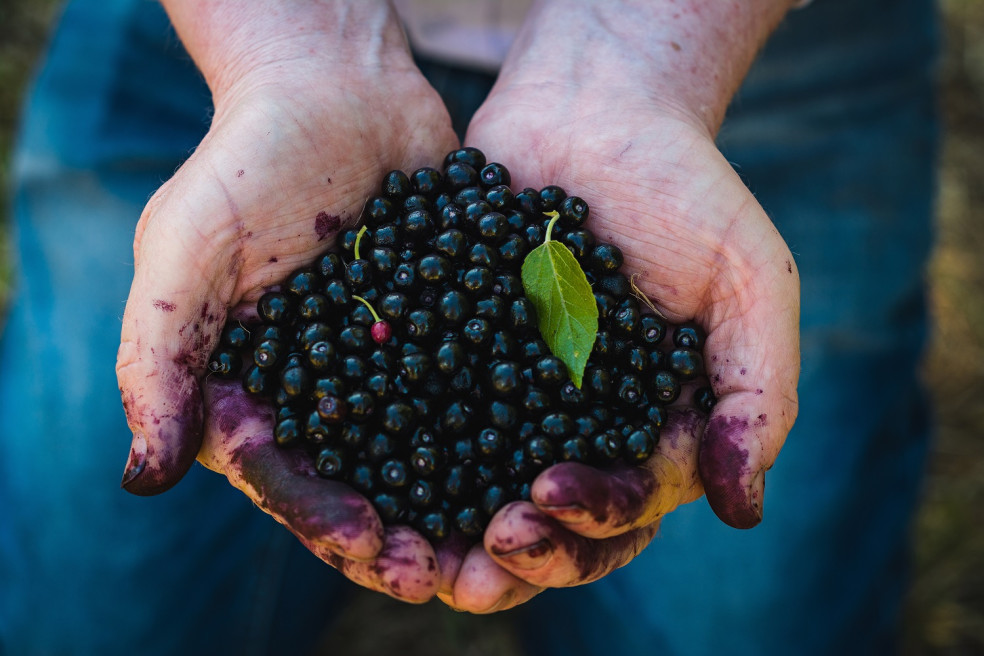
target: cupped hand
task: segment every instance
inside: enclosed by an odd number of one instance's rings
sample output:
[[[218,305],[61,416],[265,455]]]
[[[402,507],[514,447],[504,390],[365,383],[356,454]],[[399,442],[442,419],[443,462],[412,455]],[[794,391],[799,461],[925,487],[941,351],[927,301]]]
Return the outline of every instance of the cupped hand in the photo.
[[[637,275],[636,284],[670,322],[696,321],[707,331],[704,360],[717,403],[709,417],[681,402],[672,409],[655,454],[644,466],[601,471],[575,463],[558,464],[541,474],[533,484],[531,501],[509,504],[494,517],[485,533],[484,552],[469,553],[451,592],[440,596],[450,605],[472,611],[486,610],[498,598],[497,610],[523,602],[544,587],[574,586],[592,581],[631,561],[653,538],[665,513],[705,495],[715,514],[732,527],[751,528],[762,520],[765,472],[772,466],[797,413],[799,291],[797,270],[790,252],[764,211],[714,145],[712,133],[700,120],[674,107],[662,105],[638,87],[591,87],[539,78],[527,84],[522,74],[504,74],[470,126],[466,141],[510,169],[514,189],[558,184],[590,204],[588,226],[598,239],[616,244],[625,255],[624,273]]]
[[[390,26],[381,46],[364,56],[361,43],[344,56],[292,52],[289,39],[276,42],[275,53],[233,80],[224,79],[221,94],[213,88],[215,112],[209,132],[194,154],[151,198],[138,223],[134,247],[135,274],[125,311],[117,368],[119,384],[133,440],[122,487],[139,495],[157,494],[176,484],[196,459],[229,480],[321,557],[357,582],[405,600],[420,602],[432,597],[440,582],[435,552],[421,536],[405,528],[385,529],[369,502],[346,486],[319,478],[309,461],[272,445],[272,407],[247,397],[239,385],[205,377],[207,360],[227,319],[254,317],[256,299],[292,271],[331,247],[338,231],[354,222],[386,171],[430,165],[458,144],[444,106],[414,67],[401,35]]]

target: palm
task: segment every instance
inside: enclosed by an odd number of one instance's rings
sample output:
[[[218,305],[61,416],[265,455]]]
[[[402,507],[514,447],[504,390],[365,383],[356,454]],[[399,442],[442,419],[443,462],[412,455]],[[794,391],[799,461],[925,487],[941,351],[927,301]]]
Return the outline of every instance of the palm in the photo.
[[[226,283],[215,291],[227,308],[243,301],[250,302],[293,269],[330,247],[338,230],[355,222],[363,205],[387,170],[433,162],[456,143],[445,109],[417,74],[406,72],[358,82],[358,88],[349,90],[331,87],[328,93],[311,90],[316,84],[294,78],[282,87],[263,85],[237,98],[228,111],[219,107],[210,132],[191,159],[155,194],[138,225],[136,252],[139,262],[144,241],[173,239],[176,230],[185,246],[174,255],[198,262],[198,270],[189,275]],[[391,94],[400,95],[406,104],[396,116],[382,111]],[[198,257],[206,247],[209,259]]]
[[[507,159],[515,187],[558,184],[587,199],[592,209],[592,230],[620,246],[627,259],[626,269],[642,273],[639,284],[671,319],[696,318],[710,325],[715,321],[709,313],[726,303],[735,307],[730,316],[755,303],[759,286],[748,281],[723,279],[718,275],[730,269],[745,271],[768,270],[778,256],[781,270],[793,265],[787,249],[771,223],[706,135],[682,121],[670,122],[650,111],[613,116],[608,107],[593,113],[581,106],[575,120],[557,121],[556,116],[567,112],[547,106],[542,112],[524,112],[522,123],[510,120],[508,112],[499,109],[511,101],[498,93],[472,124],[467,141]]]

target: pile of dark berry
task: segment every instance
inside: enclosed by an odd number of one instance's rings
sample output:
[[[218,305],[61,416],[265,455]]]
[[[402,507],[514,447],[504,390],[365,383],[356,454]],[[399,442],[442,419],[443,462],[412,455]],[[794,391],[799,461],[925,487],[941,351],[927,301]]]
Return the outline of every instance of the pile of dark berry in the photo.
[[[586,227],[588,204],[556,186],[512,192],[508,170],[472,147],[448,153],[441,171],[423,167],[410,175],[394,170],[383,179],[380,194],[367,201],[359,228],[341,233],[336,252],[325,253],[311,266],[295,272],[257,302],[261,325],[228,324],[208,367],[215,374],[242,378],[246,391],[269,398],[276,407],[275,441],[283,447],[308,450],[320,475],[346,482],[371,500],[385,524],[407,523],[437,541],[455,529],[471,539],[479,539],[490,517],[509,501],[529,498],[530,484],[539,472],[559,461],[577,461],[603,467],[618,462],[638,464],[652,455],[668,405],[680,395],[681,383],[703,375],[701,332],[693,325],[678,326],[668,338],[665,321],[647,310],[620,269],[624,258],[616,246],[598,241]],[[535,307],[525,294],[520,271],[525,255],[543,241],[552,210],[559,213],[551,237],[570,248],[591,285],[599,313],[599,329],[579,388],[573,383],[562,360],[552,354],[539,331]],[[709,388],[697,395],[705,410],[714,402]]]

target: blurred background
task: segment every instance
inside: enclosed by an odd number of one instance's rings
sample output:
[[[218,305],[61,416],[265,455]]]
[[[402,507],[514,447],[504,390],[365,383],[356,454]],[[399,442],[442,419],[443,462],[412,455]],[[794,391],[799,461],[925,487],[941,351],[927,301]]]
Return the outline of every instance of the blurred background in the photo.
[[[914,530],[914,576],[904,617],[905,655],[984,655],[984,3],[980,0],[942,0],[946,23],[947,52],[941,64],[943,108],[947,132],[941,164],[938,240],[929,275],[936,326],[926,366],[926,380],[935,397],[938,429],[923,496],[924,500]],[[404,654],[486,656],[516,654],[515,644],[504,618],[479,618],[451,613],[435,603],[427,606],[422,614],[378,594],[361,594],[334,626],[326,627],[325,652],[335,654],[377,654],[379,645],[405,644]],[[9,154],[22,96],[57,5],[51,0],[0,0],[0,316],[11,291],[11,256],[7,226]],[[367,616],[374,617],[369,631],[363,621]]]

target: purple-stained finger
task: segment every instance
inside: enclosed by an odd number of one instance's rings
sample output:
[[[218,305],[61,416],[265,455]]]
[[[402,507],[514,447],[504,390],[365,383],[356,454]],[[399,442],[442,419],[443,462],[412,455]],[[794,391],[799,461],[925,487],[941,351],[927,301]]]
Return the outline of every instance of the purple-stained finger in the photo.
[[[526,502],[515,502],[504,508],[495,516],[486,530],[484,543],[486,550],[494,561],[519,578],[535,586],[544,587],[568,587],[588,583],[604,576],[629,562],[647,546],[658,529],[659,522],[606,539],[596,539],[577,535],[555,520],[540,512],[533,504]]]
[[[699,498],[702,490],[696,470],[696,455],[705,419],[693,409],[675,409],[662,430],[656,452],[645,464],[633,467],[624,465],[604,470],[577,463],[562,463],[548,469],[536,479],[531,489],[531,499],[543,513],[562,523],[574,533],[590,538],[608,538],[652,523],[681,504]]]
[[[172,487],[192,466],[203,439],[204,406],[201,382],[210,353],[218,340],[226,315],[227,302],[218,301],[231,295],[241,263],[241,253],[234,245],[219,251],[209,242],[215,237],[187,214],[178,210],[160,211],[168,183],[148,202],[138,224],[134,248],[135,271],[125,309],[116,366],[119,389],[133,439],[122,482],[123,489],[138,495],[155,495]],[[203,259],[202,252],[211,247],[211,256]]]
[[[452,594],[443,593],[437,596],[452,609],[479,614],[488,614],[509,609],[526,602],[540,592],[542,588],[522,580],[500,566],[492,559],[481,544],[474,544],[466,554],[455,579]]]
[[[124,410],[133,436],[121,484],[124,489],[138,495],[154,495],[169,489],[188,471],[194,461],[202,441],[204,408],[198,375],[204,370],[207,359],[220,330],[224,313],[213,312],[208,303],[145,297],[130,299],[124,319],[123,337],[117,358],[117,373]]]
[[[799,280],[793,259],[780,241],[754,254],[759,261],[754,275],[747,278],[716,311],[708,323],[714,327],[708,334],[704,354],[708,376],[717,399],[700,445],[699,470],[708,503],[721,520],[735,528],[752,528],[762,521],[763,513],[765,471],[772,466],[797,416],[798,404],[796,387],[799,374]]]
[[[765,472],[772,466],[796,417],[797,407],[795,384],[798,368],[794,365],[780,372],[782,360],[771,366],[753,367],[749,365],[727,366],[712,360],[712,379],[717,384],[718,399],[706,428],[699,450],[699,472],[709,504],[722,521],[736,528],[751,528],[761,522],[763,515]]]
[[[434,597],[439,588],[441,576],[433,548],[422,536],[406,526],[391,526],[386,529],[383,547],[374,559],[367,561],[351,560],[325,548],[302,541],[319,557],[337,569],[350,580],[368,589],[383,593],[405,602],[418,604],[427,602]]]
[[[410,603],[423,603],[435,596],[441,581],[441,571],[433,547],[419,534],[405,526],[383,527],[370,502],[347,485],[319,477],[310,460],[301,451],[277,448],[272,439],[272,411],[265,403],[244,393],[237,382],[210,380],[205,388],[209,411],[206,435],[200,458],[204,465],[227,476],[230,482],[295,535],[314,554],[360,585]]]
[[[453,531],[449,536],[433,545],[441,575],[438,596],[444,599],[452,597],[455,582],[465,558],[474,544],[457,531]]]
[[[378,516],[367,499],[348,486],[319,476],[309,458],[299,451],[277,447],[272,438],[273,420],[271,407],[245,393],[237,382],[209,380],[205,389],[209,412],[206,421],[206,435],[199,458],[203,465],[226,476],[231,484],[243,492],[262,509],[311,545],[321,545],[347,559],[364,560],[375,558],[383,547],[383,528]]]
[[[765,450],[764,443],[768,438],[769,420],[767,414],[750,417],[740,411],[734,414],[728,414],[725,408],[710,419],[700,451],[700,473],[709,503],[719,518],[735,528],[752,528],[762,521],[763,513],[765,470],[772,464]]]
[[[577,463],[561,463],[542,473],[535,481],[531,489],[531,499],[541,511],[579,534],[597,538],[620,533],[653,519],[659,483],[648,470],[641,467],[621,466],[615,469],[603,471],[588,465]]]

